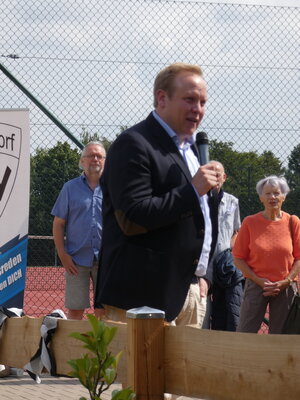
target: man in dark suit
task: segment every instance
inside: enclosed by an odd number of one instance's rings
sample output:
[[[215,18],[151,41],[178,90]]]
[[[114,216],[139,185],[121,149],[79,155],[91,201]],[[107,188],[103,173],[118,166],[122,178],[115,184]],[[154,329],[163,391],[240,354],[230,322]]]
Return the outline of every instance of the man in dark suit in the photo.
[[[109,149],[101,182],[103,193],[103,224],[102,251],[95,300],[95,307],[100,307],[103,303],[109,319],[120,319],[125,310],[142,306],[147,306],[163,310],[167,321],[173,321],[181,310],[192,282],[198,283],[205,274],[209,258],[213,251],[217,232],[210,198],[205,194],[218,184],[218,170],[213,162],[200,167],[193,136],[204,115],[205,105],[207,98],[206,86],[201,69],[197,66],[183,63],[176,63],[162,70],[156,78],[154,86],[154,102],[155,110],[143,121],[123,132],[115,141]]]

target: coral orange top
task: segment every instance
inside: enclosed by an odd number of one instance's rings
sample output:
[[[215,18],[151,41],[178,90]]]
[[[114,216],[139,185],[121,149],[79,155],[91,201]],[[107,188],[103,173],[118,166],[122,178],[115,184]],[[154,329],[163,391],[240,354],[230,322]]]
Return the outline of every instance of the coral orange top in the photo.
[[[290,214],[283,212],[281,220],[275,221],[268,220],[260,213],[246,217],[243,221],[232,252],[234,257],[243,259],[258,277],[266,278],[273,282],[285,279],[291,269],[295,259],[300,259],[300,219],[296,216],[292,216],[293,244],[290,227]]]

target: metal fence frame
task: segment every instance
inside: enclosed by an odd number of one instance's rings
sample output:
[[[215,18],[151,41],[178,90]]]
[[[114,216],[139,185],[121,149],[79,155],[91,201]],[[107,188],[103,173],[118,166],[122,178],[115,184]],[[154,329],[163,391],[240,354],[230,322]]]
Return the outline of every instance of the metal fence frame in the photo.
[[[209,139],[228,143],[232,141],[233,151],[259,154],[269,150],[287,169],[290,155],[299,143],[299,42],[300,8],[253,5],[179,0],[108,0],[67,0],[63,2],[12,0],[3,0],[0,6],[1,17],[0,26],[1,59],[2,63],[0,86],[3,95],[0,99],[0,108],[29,108],[31,123],[31,155],[33,160],[40,149],[48,151],[61,142],[67,142],[71,149],[81,147],[81,134],[86,133],[112,141],[123,128],[145,118],[152,108],[152,84],[155,76],[162,67],[178,60],[199,64],[203,67],[208,87],[209,98],[206,115],[200,128],[208,133]],[[32,212],[30,235],[49,236],[51,232],[50,217],[43,232],[36,231]],[[244,204],[244,215],[250,212],[255,182],[249,178],[249,201]],[[37,251],[36,264],[43,265],[43,251]],[[300,168],[293,171],[295,182],[299,182]],[[244,169],[248,175],[252,167],[250,161]],[[4,69],[12,74],[15,80],[4,73]],[[51,192],[61,190],[58,184]],[[68,171],[66,179],[74,177]],[[61,168],[57,176],[61,181]],[[292,207],[291,212],[300,213]],[[42,184],[47,185],[47,178]]]

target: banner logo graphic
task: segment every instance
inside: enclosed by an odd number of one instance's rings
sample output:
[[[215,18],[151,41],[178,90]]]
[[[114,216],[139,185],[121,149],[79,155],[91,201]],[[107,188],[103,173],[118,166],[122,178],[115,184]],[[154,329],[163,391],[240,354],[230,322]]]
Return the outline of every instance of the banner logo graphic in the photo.
[[[3,123],[0,123],[0,156],[1,160],[0,167],[0,218],[4,211],[14,187],[19,166],[21,149],[22,143],[22,130],[15,126]]]

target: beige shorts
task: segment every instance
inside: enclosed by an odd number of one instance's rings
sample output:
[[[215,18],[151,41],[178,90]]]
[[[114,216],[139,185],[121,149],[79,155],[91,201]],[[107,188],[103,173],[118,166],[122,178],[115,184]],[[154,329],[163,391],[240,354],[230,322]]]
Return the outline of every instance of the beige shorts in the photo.
[[[65,273],[65,307],[72,310],[83,310],[90,307],[90,283],[92,280],[93,291],[95,291],[97,275],[98,267],[98,260],[92,267],[88,267],[76,265],[78,271],[78,275],[72,275],[66,272]]]
[[[201,329],[205,318],[207,302],[207,297],[200,297],[200,288],[198,283],[192,283],[187,294],[186,299],[181,311],[174,321],[171,322],[171,325],[189,325],[193,324],[198,326]]]

